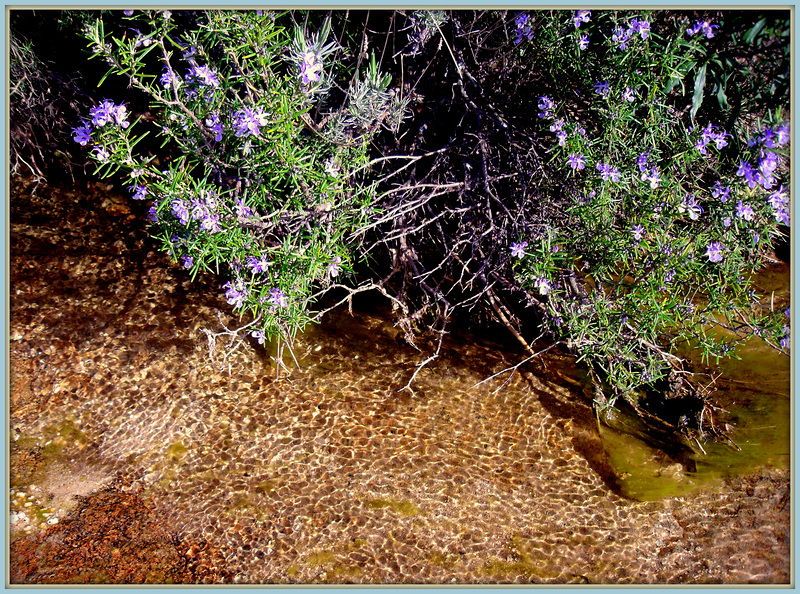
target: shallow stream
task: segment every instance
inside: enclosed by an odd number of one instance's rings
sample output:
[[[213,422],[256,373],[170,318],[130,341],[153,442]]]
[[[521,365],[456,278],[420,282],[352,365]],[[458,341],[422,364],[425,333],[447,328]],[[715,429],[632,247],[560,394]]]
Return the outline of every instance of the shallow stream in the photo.
[[[752,357],[718,381],[726,408],[740,421],[734,438],[742,451],[711,447],[694,474],[637,440],[599,427],[588,400],[554,373],[580,378],[569,356],[553,353],[534,365],[475,387],[481,380],[518,362],[519,353],[497,344],[501,338],[455,333],[447,338],[441,357],[420,372],[411,392],[399,391],[424,355],[406,344],[381,307],[338,311],[296,341],[295,352],[302,366],[277,381],[267,352],[250,347],[232,356],[225,371],[212,365],[202,328],[220,329],[217,312],[228,310],[218,287],[203,280],[191,284],[185,272],[150,249],[139,220],[125,199],[96,186],[80,190],[13,184],[11,210],[11,488],[12,536],[31,538],[57,521],[68,524],[75,499],[125,476],[162,512],[163,521],[180,539],[213,543],[222,554],[229,581],[240,583],[787,583],[790,576],[788,360],[755,349]]]

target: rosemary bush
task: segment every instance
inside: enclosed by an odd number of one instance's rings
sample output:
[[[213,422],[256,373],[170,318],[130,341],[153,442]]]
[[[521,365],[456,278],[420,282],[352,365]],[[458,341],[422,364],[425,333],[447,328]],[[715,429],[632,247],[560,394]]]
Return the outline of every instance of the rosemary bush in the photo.
[[[313,303],[360,262],[365,262],[347,294],[375,288],[394,301],[399,323],[410,342],[424,325],[440,340],[412,375],[439,353],[447,324],[455,315],[490,316],[506,327],[535,357],[534,343],[544,337],[569,349],[592,370],[599,405],[614,406],[621,397],[642,414],[648,411],[647,395],[683,394],[693,399],[692,416],[684,425],[702,430],[708,394],[691,381],[691,369],[674,351],[686,342],[700,349],[705,359],[734,355],[734,344],[755,335],[788,353],[789,311],[754,292],[750,276],[766,261],[789,224],[789,136],[785,40],[788,18],[773,15],[754,22],[734,11],[700,15],[665,11],[560,11],[511,13],[504,11],[423,11],[323,17],[313,12],[209,11],[203,13],[132,12],[109,31],[100,18],[85,31],[95,55],[151,99],[152,124],[111,99],[100,103],[74,132],[76,141],[90,148],[103,176],[124,172],[134,198],[150,200],[152,230],[164,249],[194,274],[203,269],[219,275],[229,305],[253,318],[238,330],[260,341],[291,337],[314,318]],[[771,76],[777,97],[740,96]],[[151,129],[163,138],[162,151],[139,150]],[[740,64],[744,47],[753,63],[768,63],[755,74]]]

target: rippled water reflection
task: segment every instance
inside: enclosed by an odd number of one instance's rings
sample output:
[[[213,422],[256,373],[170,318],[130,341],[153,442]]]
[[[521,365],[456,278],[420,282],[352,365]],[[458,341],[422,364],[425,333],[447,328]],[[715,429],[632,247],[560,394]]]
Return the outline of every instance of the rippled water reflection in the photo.
[[[42,494],[26,513],[53,513],[66,523],[72,495],[107,484],[118,472],[130,477],[163,512],[164,523],[183,538],[210,542],[221,551],[235,581],[243,583],[701,583],[786,582],[789,578],[788,472],[777,464],[688,493],[642,502],[625,497],[589,403],[551,375],[552,368],[568,365],[569,358],[555,354],[518,374],[499,391],[502,378],[471,389],[476,382],[516,362],[515,354],[464,336],[449,336],[443,356],[419,374],[414,395],[394,391],[405,383],[420,358],[380,311],[363,311],[353,318],[342,310],[296,341],[302,367],[276,382],[266,353],[250,348],[232,358],[230,370],[221,372],[210,365],[202,328],[217,325],[216,311],[227,308],[216,285],[188,282],[184,271],[149,250],[135,218],[128,219],[124,207],[97,209],[98,195],[45,189],[39,198],[16,186],[12,202],[11,308],[12,420],[12,488]],[[658,460],[659,473],[670,473],[670,460]],[[40,456],[32,469],[25,466],[32,451]]]

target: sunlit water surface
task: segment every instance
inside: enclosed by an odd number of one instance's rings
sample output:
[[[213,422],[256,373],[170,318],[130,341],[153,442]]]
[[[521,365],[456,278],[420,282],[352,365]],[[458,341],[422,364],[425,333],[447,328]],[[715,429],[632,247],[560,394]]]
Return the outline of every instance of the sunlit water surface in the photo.
[[[788,439],[788,362],[755,346],[744,362],[726,370],[721,394],[740,424],[734,437],[741,451],[709,444],[694,473],[634,438],[599,427],[589,401],[556,374],[581,378],[570,357],[552,352],[536,363],[477,386],[480,381],[518,362],[521,354],[499,337],[455,332],[446,339],[441,357],[420,372],[411,392],[399,390],[425,355],[407,345],[383,306],[337,312],[297,339],[293,349],[301,365],[277,381],[270,352],[249,346],[230,358],[224,371],[212,365],[202,328],[220,328],[216,312],[228,309],[216,284],[189,281],[186,272],[152,252],[123,200],[85,191],[14,187],[11,254],[12,488],[37,504],[13,510],[44,520],[48,513],[67,522],[74,496],[108,484],[118,472],[130,476],[163,511],[164,522],[184,538],[214,542],[239,583],[713,583],[786,582],[789,576]],[[42,455],[34,472],[13,464],[31,450]],[[28,534],[35,525],[11,527]]]

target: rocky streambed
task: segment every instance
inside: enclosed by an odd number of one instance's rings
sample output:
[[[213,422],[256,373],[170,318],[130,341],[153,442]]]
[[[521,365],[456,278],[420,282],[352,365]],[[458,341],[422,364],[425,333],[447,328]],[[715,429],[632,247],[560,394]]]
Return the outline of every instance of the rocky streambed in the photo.
[[[10,312],[10,465],[11,583],[551,583],[788,583],[790,579],[790,479],[787,465],[770,460],[649,502],[626,498],[619,469],[607,454],[591,406],[549,370],[571,364],[557,353],[518,373],[503,387],[504,376],[474,387],[476,383],[516,362],[515,355],[476,337],[450,336],[443,356],[420,373],[412,394],[398,391],[421,358],[380,310],[340,311],[298,339],[294,350],[302,366],[277,380],[268,352],[248,347],[230,358],[224,370],[211,363],[203,328],[220,329],[219,311],[228,311],[219,287],[204,279],[191,283],[185,271],[151,249],[135,205],[100,185],[79,188],[35,187],[25,180],[13,180],[11,197]],[[690,484],[697,479],[654,451],[647,458],[654,473],[671,472],[675,484]]]

